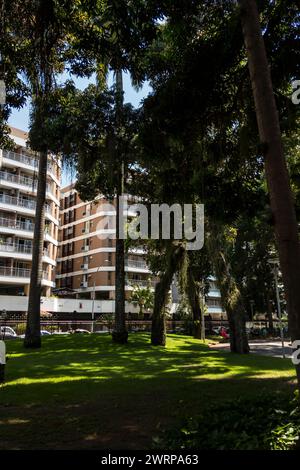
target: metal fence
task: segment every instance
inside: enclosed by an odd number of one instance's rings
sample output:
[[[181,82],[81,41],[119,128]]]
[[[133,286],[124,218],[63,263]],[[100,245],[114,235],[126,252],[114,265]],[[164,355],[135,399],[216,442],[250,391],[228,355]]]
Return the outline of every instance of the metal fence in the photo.
[[[113,328],[113,314],[110,319],[101,319],[101,317],[93,323],[91,320],[76,319],[62,320],[56,318],[52,318],[41,320],[41,329],[53,333],[65,333],[81,329],[98,333],[111,332]],[[189,320],[167,320],[166,325],[167,333],[177,333],[193,335],[193,322]],[[264,321],[257,321],[253,322],[247,322],[246,328],[249,338],[260,338],[267,337],[270,332],[268,328],[268,323]],[[139,332],[137,331],[151,332],[151,320],[137,320],[131,319],[126,321],[126,325],[129,332]],[[212,320],[206,319],[205,324],[206,335],[217,335],[221,327],[228,329],[228,320]],[[7,319],[4,325],[12,327],[18,335],[24,334],[26,323],[24,314],[14,319]],[[274,320],[274,324],[272,336],[276,337],[280,337],[279,321]],[[286,320],[283,323],[285,337],[288,337],[288,326]],[[3,322],[0,321],[0,326],[4,326]]]

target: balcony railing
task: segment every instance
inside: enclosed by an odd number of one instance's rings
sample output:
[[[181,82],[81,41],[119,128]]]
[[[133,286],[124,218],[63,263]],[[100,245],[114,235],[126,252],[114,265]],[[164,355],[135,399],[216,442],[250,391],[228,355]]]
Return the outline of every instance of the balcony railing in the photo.
[[[36,206],[36,204],[35,200],[32,200],[24,199],[20,197],[11,196],[7,194],[0,194],[0,203],[4,203],[5,204],[18,206],[26,208],[33,210],[35,210]],[[45,208],[46,212],[51,212],[51,207],[47,204],[46,203]]]
[[[28,156],[23,154],[19,154],[15,152],[11,151],[4,150],[3,153],[3,157],[8,159],[20,162],[32,167],[37,168],[38,168],[39,163],[38,159],[31,157]]]
[[[31,270],[26,268],[5,267],[1,266],[0,265],[0,276],[11,277],[31,278],[30,277]],[[48,273],[45,271],[43,271],[43,279],[48,279]]]
[[[130,286],[134,286],[149,287],[156,287],[154,286],[158,283],[156,281],[150,280],[139,280],[127,278],[126,280],[126,284]]]
[[[32,245],[24,245],[19,243],[13,244],[0,243],[0,252],[10,252],[14,253],[31,254],[32,252]],[[43,251],[43,256],[45,256],[49,257],[49,252],[46,248]]]
[[[2,178],[2,180],[10,182],[29,187],[33,190],[31,191],[36,191],[37,189],[37,185],[38,185],[37,181],[32,178],[21,175],[16,175],[8,172],[0,171],[0,181]],[[51,188],[50,184],[47,184],[46,188],[47,192],[51,192]]]
[[[17,221],[10,219],[0,217],[0,226],[3,227],[11,228],[19,230],[30,231],[30,232],[33,231],[34,227],[34,224],[30,222],[26,222],[17,220]]]
[[[129,259],[125,261],[125,266],[130,267],[134,267],[143,269],[147,269],[148,268],[147,263],[141,260],[133,260]]]
[[[27,254],[31,254],[32,252],[32,246],[28,245],[18,244],[11,244],[1,243],[0,241],[0,251],[5,252],[22,253]]]
[[[35,169],[38,169],[39,164],[39,160],[37,158],[31,157],[27,155],[17,153],[12,151],[4,150],[3,153],[3,157],[14,161],[17,161],[31,167]],[[52,163],[48,161],[48,171],[55,175],[54,167]]]

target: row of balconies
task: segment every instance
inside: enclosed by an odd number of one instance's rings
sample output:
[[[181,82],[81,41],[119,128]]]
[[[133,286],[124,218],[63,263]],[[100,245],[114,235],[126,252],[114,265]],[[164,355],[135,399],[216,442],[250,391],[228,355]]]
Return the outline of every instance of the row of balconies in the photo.
[[[2,171],[0,171],[0,179],[10,182],[29,187],[33,190],[31,191],[36,191],[37,189],[38,184],[37,180],[34,180],[33,178],[21,175],[13,174],[8,172]],[[47,192],[51,192],[51,185],[48,183],[46,187]]]
[[[32,245],[29,245],[17,243],[6,243],[0,242],[0,252],[13,253],[32,254]],[[43,251],[43,256],[45,256],[49,257],[49,251],[45,248]]]
[[[0,227],[7,228],[15,229],[16,230],[21,230],[31,232],[33,232],[34,228],[34,223],[29,221],[25,221],[17,220],[1,217],[0,218]],[[50,234],[50,230],[47,225],[44,230],[45,235]]]
[[[11,277],[30,278],[30,276],[31,270],[26,268],[6,267],[0,266],[0,276],[9,277]],[[45,271],[43,271],[43,277],[44,279],[48,279],[48,273]]]
[[[37,169],[39,165],[39,161],[37,158],[31,157],[27,155],[17,153],[12,151],[4,150],[3,151],[3,157],[8,159],[22,163],[34,169]],[[49,161],[48,166],[48,172],[51,172],[55,177],[55,172],[54,167]]]
[[[148,267],[145,261],[141,260],[126,260],[125,262],[125,266],[128,267],[133,267],[141,269],[148,269]],[[70,260],[66,262],[62,262],[61,267],[61,274],[65,274],[73,271],[73,263],[67,264]],[[83,270],[87,270],[89,269],[89,265],[88,263],[84,263],[80,265],[80,269]],[[105,266],[113,266],[111,262],[108,263],[110,264],[105,264]]]
[[[18,220],[11,219],[0,217],[0,227],[16,229],[17,230],[21,230],[28,231],[32,232],[34,229],[34,223],[27,221],[26,222]]]
[[[148,280],[140,280],[130,279],[126,279],[125,281],[125,285],[130,287],[134,286],[149,287],[149,286],[154,288],[157,282],[156,281]],[[80,283],[80,287],[83,288],[89,288],[88,281],[83,281]]]
[[[36,201],[32,199],[25,199],[21,197],[13,196],[11,196],[7,194],[0,194],[0,203],[27,208],[31,210],[35,210],[36,206]],[[47,204],[46,203],[45,208],[46,212],[49,213],[51,212],[51,207]]]

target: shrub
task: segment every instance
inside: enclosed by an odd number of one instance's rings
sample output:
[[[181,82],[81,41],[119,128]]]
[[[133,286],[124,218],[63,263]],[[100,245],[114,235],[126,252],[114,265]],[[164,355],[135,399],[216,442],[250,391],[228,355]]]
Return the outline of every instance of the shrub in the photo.
[[[197,417],[189,418],[177,429],[166,431],[154,439],[154,446],[158,448],[179,449],[218,450],[289,450],[299,446],[300,424],[300,414],[299,401],[297,395],[294,400],[288,401],[283,397],[265,395],[254,399],[246,399],[230,400],[217,407],[209,406]]]

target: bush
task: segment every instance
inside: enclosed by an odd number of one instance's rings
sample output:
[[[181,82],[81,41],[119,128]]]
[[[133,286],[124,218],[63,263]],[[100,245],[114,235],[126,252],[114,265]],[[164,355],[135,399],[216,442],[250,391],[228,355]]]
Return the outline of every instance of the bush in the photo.
[[[211,406],[205,409],[199,416],[187,419],[180,428],[169,431],[165,431],[153,440],[155,448],[182,449],[215,450],[291,450],[299,445],[300,425],[300,414],[299,401],[296,395],[294,400],[288,401],[283,397],[277,397],[265,395],[254,399],[242,399],[226,401],[218,407]]]

